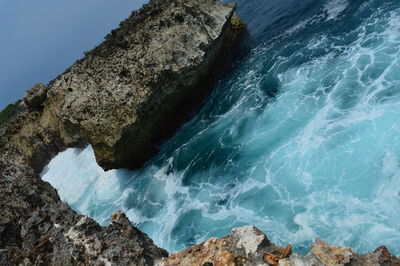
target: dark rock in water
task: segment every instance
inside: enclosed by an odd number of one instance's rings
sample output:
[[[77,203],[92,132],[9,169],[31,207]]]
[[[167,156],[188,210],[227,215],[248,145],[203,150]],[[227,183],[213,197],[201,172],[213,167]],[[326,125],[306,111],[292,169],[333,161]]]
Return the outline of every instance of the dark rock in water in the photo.
[[[155,145],[172,132],[193,104],[201,103],[201,98],[210,90],[217,68],[221,65],[234,38],[243,26],[234,14],[234,5],[225,5],[213,0],[153,0],[141,10],[135,12],[107,37],[105,41],[48,85],[38,84],[26,93],[23,104],[19,104],[18,112],[14,111],[5,113],[0,129],[0,265],[152,265],[155,260],[168,255],[166,251],[157,247],[148,236],[132,226],[124,214],[116,212],[109,227],[102,227],[90,218],[77,214],[61,201],[55,189],[38,175],[53,156],[68,147],[82,147],[89,143],[93,145],[99,163],[106,169],[118,167],[137,167],[156,151]]]
[[[24,102],[28,107],[33,108],[33,109],[42,107],[43,102],[46,100],[47,87],[42,83],[37,83],[30,89],[25,93],[24,98]]]

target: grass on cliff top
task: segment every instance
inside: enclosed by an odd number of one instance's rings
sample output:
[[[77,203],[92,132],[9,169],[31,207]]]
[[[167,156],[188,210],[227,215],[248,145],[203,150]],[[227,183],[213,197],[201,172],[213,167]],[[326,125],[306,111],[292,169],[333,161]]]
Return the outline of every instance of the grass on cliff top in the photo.
[[[5,122],[11,117],[18,112],[20,108],[19,105],[21,101],[22,100],[19,100],[13,104],[10,104],[5,107],[0,113],[0,125],[1,125]]]

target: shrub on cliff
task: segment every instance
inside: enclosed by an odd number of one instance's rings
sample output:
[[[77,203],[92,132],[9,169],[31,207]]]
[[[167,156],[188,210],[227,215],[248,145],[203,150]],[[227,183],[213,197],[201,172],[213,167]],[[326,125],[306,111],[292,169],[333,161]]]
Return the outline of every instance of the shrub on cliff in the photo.
[[[10,104],[5,107],[0,113],[0,126],[20,110],[20,104],[21,100],[19,100],[13,104]]]

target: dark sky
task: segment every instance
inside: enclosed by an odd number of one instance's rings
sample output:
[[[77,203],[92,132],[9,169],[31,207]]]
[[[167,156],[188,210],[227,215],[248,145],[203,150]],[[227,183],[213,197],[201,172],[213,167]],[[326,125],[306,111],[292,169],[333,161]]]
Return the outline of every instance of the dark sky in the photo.
[[[0,0],[0,110],[10,103],[22,98],[24,92],[37,82],[47,83],[65,70],[77,60],[82,57],[84,51],[92,49],[103,40],[105,35],[118,26],[119,22],[129,16],[133,9],[137,9],[148,0]]]

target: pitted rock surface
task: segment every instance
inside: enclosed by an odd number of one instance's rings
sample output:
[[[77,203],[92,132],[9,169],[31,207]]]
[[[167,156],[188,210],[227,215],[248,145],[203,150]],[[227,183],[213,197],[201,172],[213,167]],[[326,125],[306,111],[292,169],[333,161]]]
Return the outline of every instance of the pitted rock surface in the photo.
[[[68,146],[74,146],[80,143],[89,142],[93,147],[97,161],[104,169],[125,168],[138,168],[154,154],[161,141],[176,129],[177,123],[183,119],[182,115],[211,90],[214,75],[231,43],[234,36],[239,29],[237,23],[231,23],[235,5],[226,5],[214,0],[197,1],[193,0],[153,0],[139,11],[133,12],[132,16],[121,23],[119,28],[111,32],[103,43],[91,51],[87,52],[85,58],[77,62],[63,74],[50,83],[43,116],[40,123],[45,128],[53,127],[49,123],[56,124],[62,141]]]
[[[293,253],[281,258],[275,263],[269,264],[266,259],[266,255],[281,256],[284,249],[276,246],[271,243],[263,232],[253,226],[243,226],[245,227],[233,228],[230,234],[219,239],[213,238],[184,250],[171,255],[167,258],[163,258],[157,261],[157,265],[164,266],[195,265],[210,266],[208,265],[218,266],[227,265],[231,266],[235,265],[239,266],[250,265],[297,266],[323,266],[344,265],[359,266],[363,265],[367,266],[384,265],[400,265],[400,260],[394,256],[384,247],[379,247],[376,251],[365,254],[359,254],[350,248],[333,246],[319,239],[315,240],[311,252],[305,255]]]
[[[131,225],[126,216],[121,213],[116,213],[109,227],[102,227],[90,218],[78,214],[73,211],[65,204],[61,202],[55,189],[49,184],[41,180],[29,165],[20,151],[9,149],[0,154],[0,208],[2,212],[0,218],[0,265],[136,265],[152,265],[154,260],[169,255],[166,251],[155,246],[150,238]]]
[[[46,97],[47,91],[47,87],[42,83],[37,83],[30,89],[24,94],[24,102],[28,107],[33,108],[40,108],[45,100],[47,96]]]
[[[204,242],[174,254],[167,258],[163,258],[156,263],[161,266],[185,265],[211,265],[215,266],[232,265],[269,265],[263,260],[264,252],[276,253],[277,254],[281,253],[284,250],[271,244],[266,235],[254,226],[243,226],[245,227],[233,228],[229,235],[219,239],[215,238],[212,238]]]

